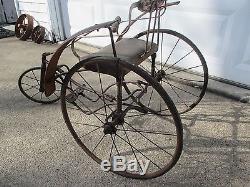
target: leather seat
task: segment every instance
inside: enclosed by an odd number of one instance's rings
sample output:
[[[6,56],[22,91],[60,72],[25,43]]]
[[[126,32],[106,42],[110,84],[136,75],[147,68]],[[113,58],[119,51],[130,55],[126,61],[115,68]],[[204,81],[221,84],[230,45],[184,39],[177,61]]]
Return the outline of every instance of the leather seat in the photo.
[[[151,44],[149,41],[148,46],[148,50],[149,50],[146,54],[145,51],[146,45],[146,41],[140,39],[132,38],[125,38],[115,43],[116,53],[117,53],[117,57],[130,63],[134,65],[138,65],[144,61],[146,59],[153,54],[157,52],[158,48],[157,44],[153,43],[151,48]],[[96,63],[92,63],[88,65],[85,66],[85,68],[93,71],[97,71],[97,65],[98,63],[99,72],[107,74],[114,75],[116,71],[116,67],[114,61],[106,60],[97,60]],[[114,57],[113,52],[112,45],[109,45],[92,54],[88,55],[87,58],[91,56],[113,57]],[[128,73],[127,71],[123,72],[124,74]]]

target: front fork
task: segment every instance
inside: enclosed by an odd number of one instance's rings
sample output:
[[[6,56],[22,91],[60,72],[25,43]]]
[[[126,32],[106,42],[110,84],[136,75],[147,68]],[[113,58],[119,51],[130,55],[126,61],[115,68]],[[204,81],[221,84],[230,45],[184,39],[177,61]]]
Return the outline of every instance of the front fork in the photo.
[[[44,85],[45,79],[46,67],[47,61],[46,57],[52,54],[54,53],[52,53],[46,52],[42,54],[42,59],[41,68],[40,81],[40,85],[39,90],[40,92],[44,92],[45,90]]]
[[[122,112],[122,85],[123,87],[122,83],[123,79],[122,76],[122,72],[120,70],[120,62],[119,58],[117,58],[117,55],[115,45],[113,34],[113,32],[111,28],[112,27],[107,28],[109,29],[110,38],[111,40],[111,44],[113,52],[114,58],[116,58],[117,59],[116,62],[116,75],[117,91],[117,115],[121,114]]]
[[[122,86],[123,88],[122,82],[123,80],[121,76],[117,76],[116,78],[117,86],[117,112],[118,114],[122,113]]]

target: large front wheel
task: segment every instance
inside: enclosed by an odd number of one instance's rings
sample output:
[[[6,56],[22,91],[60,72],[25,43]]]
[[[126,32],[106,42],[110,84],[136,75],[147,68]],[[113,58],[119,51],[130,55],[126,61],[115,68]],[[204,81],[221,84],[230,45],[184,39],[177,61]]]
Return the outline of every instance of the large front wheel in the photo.
[[[150,39],[154,33],[156,37],[159,31],[159,38],[155,37],[154,42],[159,44],[158,47],[158,51],[156,54],[155,65],[152,65],[152,59],[149,59],[140,64],[140,67],[146,71],[158,81],[166,91],[171,98],[174,102],[179,112],[180,113],[184,113],[189,111],[195,107],[201,100],[205,94],[208,82],[208,70],[205,59],[200,51],[192,41],[183,35],[177,32],[171,30],[165,29],[158,30],[151,30],[149,36]],[[146,40],[147,32],[143,32],[134,37]]]
[[[62,86],[61,95],[61,106],[64,119],[71,133],[78,144],[90,157],[100,165],[105,161],[111,163],[111,171],[120,175],[131,178],[144,179],[148,179],[157,177],[167,172],[177,163],[182,151],[182,127],[179,115],[173,103],[165,91],[160,84],[144,71],[139,68],[124,62],[120,62],[120,72],[128,71],[129,73],[125,76],[118,74],[123,78],[119,79],[112,76],[99,72],[100,68],[96,62],[92,61],[81,61],[72,68],[67,75]],[[118,171],[115,164],[117,156],[125,160],[126,168]],[[96,67],[94,71],[86,70],[87,66]],[[129,94],[124,87],[120,87],[117,85],[126,85],[130,91]],[[134,98],[143,103],[143,106],[137,103]],[[155,90],[152,97],[152,90]]]

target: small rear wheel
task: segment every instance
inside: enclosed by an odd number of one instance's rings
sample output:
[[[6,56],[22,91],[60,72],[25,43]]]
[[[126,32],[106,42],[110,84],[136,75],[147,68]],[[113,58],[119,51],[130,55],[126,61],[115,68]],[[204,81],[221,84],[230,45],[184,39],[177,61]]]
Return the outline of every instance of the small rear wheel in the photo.
[[[60,84],[57,83],[56,85],[57,87],[55,93],[48,97],[46,97],[44,91],[41,91],[40,88],[40,81],[41,71],[41,67],[35,67],[25,71],[19,78],[18,83],[19,88],[23,95],[27,97],[29,99],[35,102],[45,104],[50,104],[55,102],[59,100],[60,98]]]
[[[146,179],[154,178],[162,175],[171,169],[177,163],[182,151],[182,124],[178,113],[172,101],[160,84],[144,71],[140,68],[124,62],[120,62],[121,73],[124,69],[130,73],[124,76],[120,74],[122,78],[118,80],[113,76],[102,73],[100,73],[98,64],[93,61],[86,60],[78,63],[71,69],[64,80],[61,91],[61,107],[63,116],[69,130],[80,147],[95,161],[101,165],[103,160],[111,162],[111,171],[115,173],[129,178]],[[117,171],[115,167],[115,159],[118,155],[127,162],[125,170]],[[86,69],[87,65],[96,66],[97,73]],[[126,92],[124,86],[122,88],[117,85],[126,85],[130,92]],[[143,170],[142,164],[148,166],[147,171]],[[142,105],[137,103],[134,98],[144,104]],[[129,167],[128,163],[134,164]],[[152,96],[152,89],[154,91]]]

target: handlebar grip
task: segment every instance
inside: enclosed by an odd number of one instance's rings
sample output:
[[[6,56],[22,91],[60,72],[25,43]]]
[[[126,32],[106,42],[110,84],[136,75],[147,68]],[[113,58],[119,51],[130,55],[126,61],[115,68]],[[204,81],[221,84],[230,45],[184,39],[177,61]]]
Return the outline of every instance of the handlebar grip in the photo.
[[[170,6],[179,5],[180,3],[180,1],[178,1],[174,2],[166,3],[166,7]]]
[[[113,33],[117,33],[119,28],[119,24],[121,23],[121,19],[120,16],[118,16],[115,18],[115,22],[111,25],[111,29]]]

